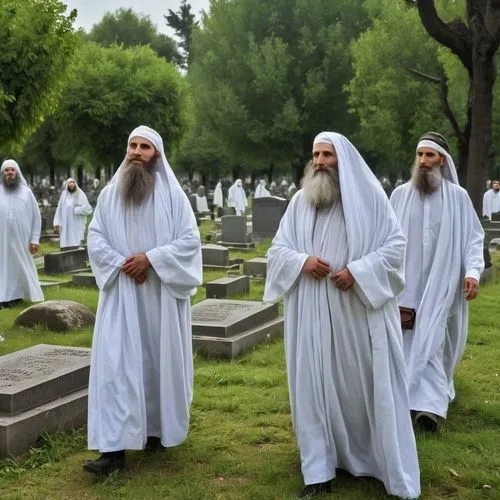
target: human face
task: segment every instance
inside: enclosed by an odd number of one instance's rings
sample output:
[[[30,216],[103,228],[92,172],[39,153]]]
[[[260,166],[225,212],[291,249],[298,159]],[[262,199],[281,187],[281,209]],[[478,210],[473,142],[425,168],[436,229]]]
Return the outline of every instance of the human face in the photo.
[[[329,171],[333,169],[337,169],[338,165],[338,161],[335,149],[334,149],[333,145],[326,143],[318,143],[313,145],[313,168],[314,172],[321,171]]]
[[[500,191],[500,182],[498,181],[493,181],[492,183],[492,187],[493,191],[497,192]]]
[[[15,168],[13,167],[5,167],[3,173],[6,180],[14,180],[16,177],[17,173]]]
[[[134,137],[129,140],[127,151],[127,160],[133,163],[138,163],[143,165],[150,164],[148,163],[158,156],[157,152],[153,144],[148,140],[144,138],[140,137]]]
[[[72,180],[68,182],[68,189],[71,193],[72,192],[75,190],[76,186],[76,185],[75,181]]]
[[[435,149],[428,147],[421,147],[417,149],[416,156],[416,162],[419,168],[429,170],[436,166],[441,166],[444,164],[445,158],[444,156],[438,153]]]

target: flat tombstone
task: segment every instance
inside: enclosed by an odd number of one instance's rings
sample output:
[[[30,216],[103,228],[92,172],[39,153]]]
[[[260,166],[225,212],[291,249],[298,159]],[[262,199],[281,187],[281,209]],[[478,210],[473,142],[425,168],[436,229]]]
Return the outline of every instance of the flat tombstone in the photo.
[[[44,255],[44,271],[46,275],[58,274],[62,274],[78,270],[86,269],[87,251],[85,248],[78,248],[78,249],[53,253]]]
[[[279,314],[277,304],[263,304],[260,302],[239,300],[207,299],[192,306],[192,331],[193,335],[220,337],[229,337],[241,333],[258,325],[277,318]]]
[[[500,222],[500,212],[496,212],[491,214],[491,221],[494,222]]]
[[[33,408],[88,386],[90,359],[90,349],[40,344],[35,346],[0,357],[0,413],[13,414]]]
[[[220,245],[212,244],[207,244],[202,246],[202,261],[204,266],[227,266],[229,262],[229,250],[225,247]]]
[[[96,279],[94,274],[90,272],[86,273],[80,273],[72,275],[72,281],[73,285],[81,287],[89,287],[96,288],[97,286]]]
[[[222,241],[225,243],[236,243],[245,244],[250,242],[250,236],[247,230],[247,221],[246,216],[229,215],[221,217],[222,227]]]
[[[225,298],[231,295],[239,293],[245,293],[249,292],[250,284],[249,276],[236,276],[234,277],[224,277],[207,283],[206,288],[206,294],[207,298]]]
[[[251,259],[247,260],[244,264],[244,273],[251,276],[261,276],[265,277],[267,274],[267,258],[263,257],[258,257]]]
[[[286,210],[287,204],[288,203],[286,199],[277,197],[265,197],[261,198],[253,199],[252,214],[253,234],[263,237],[274,237],[279,227],[280,222]]]

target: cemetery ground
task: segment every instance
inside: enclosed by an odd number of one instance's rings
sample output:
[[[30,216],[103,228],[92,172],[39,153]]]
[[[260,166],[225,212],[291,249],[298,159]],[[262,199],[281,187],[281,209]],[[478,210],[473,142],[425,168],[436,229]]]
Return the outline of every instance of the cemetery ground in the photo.
[[[281,339],[261,345],[237,360],[218,361],[195,354],[194,397],[188,438],[182,445],[149,455],[137,451],[127,452],[128,469],[105,478],[97,478],[81,470],[83,461],[98,454],[87,450],[85,430],[41,436],[40,446],[23,455],[0,461],[0,499],[187,499],[293,499],[302,486],[299,457],[290,416],[283,343]],[[467,499],[500,498],[500,281],[498,277],[482,288],[479,298],[471,304],[469,337],[465,354],[456,376],[457,399],[450,407],[449,417],[437,435],[417,434],[422,484],[422,499]],[[92,328],[66,333],[53,333],[40,328],[24,329],[12,326],[14,319],[24,307],[0,311],[0,333],[5,339],[0,345],[0,356],[40,343],[85,347],[91,347]],[[358,499],[387,498],[382,484],[370,478],[354,478],[340,471],[332,495],[324,498]],[[46,299],[67,299],[83,303],[96,312],[98,294],[95,289],[58,286],[44,289]],[[265,282],[252,279],[249,294],[231,298],[261,300]],[[249,252],[231,252],[231,257],[248,259],[265,254],[269,240]],[[226,272],[204,271],[204,282],[225,276]],[[205,289],[200,287],[192,303],[205,299]],[[54,244],[45,243],[42,251],[58,251]],[[499,276],[500,255],[493,258]],[[210,223],[202,223],[202,234],[207,234]]]

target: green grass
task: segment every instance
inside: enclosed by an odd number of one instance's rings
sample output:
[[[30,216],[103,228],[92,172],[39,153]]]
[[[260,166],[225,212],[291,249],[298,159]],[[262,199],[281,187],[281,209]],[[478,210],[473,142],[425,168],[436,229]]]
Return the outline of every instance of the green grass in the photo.
[[[282,339],[260,346],[236,361],[214,361],[195,354],[195,381],[190,432],[187,440],[180,446],[152,456],[137,452],[127,453],[128,469],[99,480],[81,470],[81,462],[97,454],[86,451],[85,430],[44,436],[39,447],[22,456],[0,462],[0,499],[225,499],[293,499],[302,485],[298,453],[291,423]],[[497,316],[500,302],[500,284],[499,279],[483,288],[479,298],[471,304],[470,329],[466,353],[456,375],[457,398],[450,408],[449,417],[437,436],[417,435],[422,485],[422,499],[499,499],[500,494],[500,326]],[[90,346],[92,333],[89,328],[67,334],[56,334],[40,329],[30,330],[12,327],[12,322],[22,308],[0,311],[0,333],[7,339],[0,344],[0,355],[39,343]],[[375,480],[354,478],[341,472],[334,483],[335,493],[327,498],[362,500],[387,498],[383,486]],[[87,304],[94,312],[98,303],[96,290],[62,287],[46,291],[47,298],[67,298]],[[260,300],[263,290],[263,282],[252,281],[250,294],[240,298]],[[205,273],[204,282],[222,276],[219,272]],[[204,299],[204,289],[200,288],[193,302]],[[247,258],[266,250],[260,247]]]

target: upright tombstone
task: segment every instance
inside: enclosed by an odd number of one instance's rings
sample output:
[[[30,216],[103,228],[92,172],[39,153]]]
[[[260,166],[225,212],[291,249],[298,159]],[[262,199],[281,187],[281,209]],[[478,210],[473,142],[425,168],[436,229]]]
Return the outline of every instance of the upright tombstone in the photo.
[[[226,270],[239,269],[239,259],[229,259],[229,250],[223,246],[215,244],[202,245],[202,261],[204,269],[221,270]]]
[[[79,248],[77,249],[52,253],[44,255],[44,271],[46,275],[63,274],[79,270],[83,270],[87,268],[87,259],[88,257],[86,248]]]
[[[206,298],[226,298],[232,295],[248,293],[250,288],[250,281],[248,276],[228,276],[211,281],[206,284]]]
[[[279,225],[287,206],[287,199],[272,196],[268,197],[253,199],[252,214],[253,234],[259,237],[274,237],[278,229]]]
[[[266,257],[256,257],[245,261],[244,266],[244,273],[247,275],[259,277],[266,277],[267,273],[267,262],[268,262]]]
[[[491,221],[494,222],[500,222],[500,212],[496,212],[491,214]]]
[[[84,426],[87,419],[87,392],[90,363],[90,349],[41,344],[0,357],[0,458],[23,453],[36,444],[37,440],[42,433],[60,430],[68,430]]]
[[[283,331],[283,318],[279,316],[278,304],[264,304],[260,302],[240,300],[208,299],[192,306],[192,322],[193,348],[208,356],[227,358],[232,359],[248,351],[255,345],[272,339]]]
[[[222,244],[228,248],[247,249],[253,248],[255,245],[251,240],[251,236],[248,231],[247,220],[246,216],[229,215],[221,217],[221,232]]]

